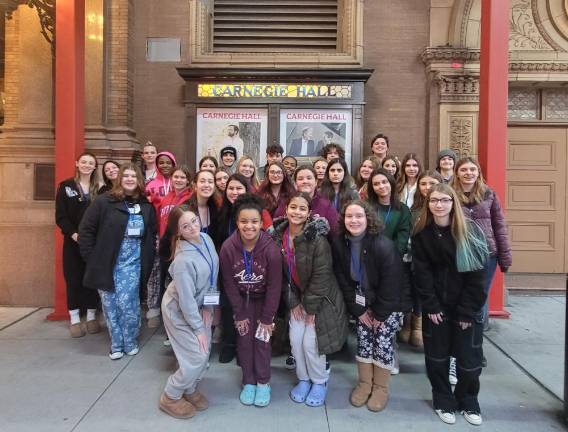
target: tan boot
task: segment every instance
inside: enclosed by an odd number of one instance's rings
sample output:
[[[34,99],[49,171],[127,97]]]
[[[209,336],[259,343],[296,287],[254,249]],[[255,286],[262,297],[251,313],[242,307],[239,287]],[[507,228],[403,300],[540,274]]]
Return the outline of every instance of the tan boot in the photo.
[[[183,394],[183,398],[189,402],[195,407],[197,411],[204,411],[209,407],[209,403],[205,396],[200,392],[196,389],[193,393],[189,394]]]
[[[422,316],[417,316],[412,313],[412,329],[409,342],[413,347],[423,348],[422,325]]]
[[[82,337],[86,334],[81,325],[81,323],[76,323],[78,324],[71,324],[69,328],[70,334],[72,338],[78,338]]]
[[[406,314],[404,317],[403,326],[399,333],[398,334],[398,341],[402,343],[409,343],[409,341],[411,333],[411,314]]]
[[[170,399],[164,391],[160,398],[159,404],[159,408],[171,416],[175,418],[181,419],[185,419],[190,418],[194,416],[196,411],[195,407],[183,397],[178,400]]]
[[[86,324],[87,332],[90,334],[95,334],[100,332],[101,330],[100,324],[99,323],[97,319],[95,319],[93,320],[87,321]]]
[[[367,402],[367,407],[370,411],[377,412],[382,411],[386,407],[389,396],[389,385],[391,373],[388,369],[381,368],[373,364],[373,380],[372,393]]]
[[[356,407],[360,407],[364,405],[367,401],[370,395],[372,390],[373,370],[373,365],[369,363],[357,362],[358,368],[359,381],[357,386],[353,390],[350,397],[350,401],[352,405]]]

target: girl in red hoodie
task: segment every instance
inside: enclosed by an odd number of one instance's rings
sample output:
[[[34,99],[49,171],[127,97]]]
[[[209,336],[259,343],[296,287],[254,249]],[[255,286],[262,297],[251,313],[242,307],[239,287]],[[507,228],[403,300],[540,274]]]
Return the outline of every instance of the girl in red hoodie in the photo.
[[[188,167],[184,165],[181,165],[173,171],[171,178],[172,187],[168,194],[161,200],[158,210],[159,232],[160,239],[162,238],[166,230],[168,217],[172,209],[190,198],[192,191],[190,187],[191,181],[191,173]]]

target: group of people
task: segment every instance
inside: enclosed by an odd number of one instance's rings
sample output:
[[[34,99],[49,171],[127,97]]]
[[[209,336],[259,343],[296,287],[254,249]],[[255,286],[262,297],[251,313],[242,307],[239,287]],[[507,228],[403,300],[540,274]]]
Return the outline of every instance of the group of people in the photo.
[[[160,409],[177,418],[188,418],[209,407],[206,397],[197,389],[209,362],[213,327],[221,339],[220,362],[230,362],[236,356],[242,371],[241,404],[265,407],[271,402],[271,347],[279,332],[287,334],[290,354],[285,365],[296,369],[297,382],[290,391],[290,399],[316,408],[325,404],[330,372],[328,355],[341,350],[347,342],[350,320],[356,332],[358,381],[349,398],[353,406],[381,412],[388,403],[391,376],[399,373],[398,341],[424,349],[427,374],[432,387],[434,411],[444,423],[455,423],[459,411],[470,424],[481,425],[482,419],[478,400],[479,378],[484,361],[482,342],[484,323],[488,323],[486,301],[497,264],[506,273],[512,262],[503,213],[496,193],[484,182],[479,164],[470,156],[459,160],[450,149],[439,152],[436,169],[425,171],[417,155],[411,152],[400,160],[391,154],[388,138],[380,133],[371,140],[371,156],[364,159],[351,178],[341,145],[327,144],[313,164],[297,165],[295,158],[283,158],[283,147],[274,145],[267,148],[267,165],[259,169],[251,158],[228,146],[221,151],[219,163],[212,155],[203,158],[195,175],[184,165],[178,165],[175,156],[148,143],[143,148],[144,166],[106,161],[102,168],[104,184],[98,182],[96,157],[87,151],[77,159],[75,176],[59,184],[56,201],[56,221],[64,236],[63,264],[66,281],[71,337],[100,332],[96,312],[100,301],[111,340],[110,359],[137,354],[143,304],[149,328],[164,325],[179,368],[169,377],[159,402]],[[86,312],[86,325],[81,324],[81,312]],[[276,322],[285,323],[285,328],[275,328]]]

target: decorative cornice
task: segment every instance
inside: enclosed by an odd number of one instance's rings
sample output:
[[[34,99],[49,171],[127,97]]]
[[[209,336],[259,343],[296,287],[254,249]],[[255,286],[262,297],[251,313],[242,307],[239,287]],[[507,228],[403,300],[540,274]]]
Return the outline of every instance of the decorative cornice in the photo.
[[[479,62],[480,58],[480,50],[478,49],[443,47],[428,47],[422,52],[421,57],[422,61],[427,65],[438,62],[450,62],[454,61],[473,62]]]
[[[509,65],[509,70],[512,72],[568,72],[568,62],[561,62],[563,63],[555,62],[510,62]]]
[[[479,102],[479,76],[473,75],[445,75],[439,72],[434,74],[433,81],[438,84],[440,93],[440,102],[445,103],[472,103]]]

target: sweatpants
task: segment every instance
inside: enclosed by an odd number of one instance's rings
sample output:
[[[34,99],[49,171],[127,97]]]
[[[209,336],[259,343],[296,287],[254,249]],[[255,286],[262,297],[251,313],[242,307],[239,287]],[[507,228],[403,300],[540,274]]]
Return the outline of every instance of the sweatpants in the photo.
[[[299,381],[311,381],[316,384],[323,384],[328,381],[329,375],[326,371],[326,356],[319,354],[318,349],[316,329],[314,324],[307,325],[304,320],[300,321],[295,320],[291,317],[289,323],[290,330],[289,334],[292,354],[296,362],[296,373]]]
[[[195,392],[196,388],[206,371],[210,353],[210,342],[206,352],[201,351],[197,336],[193,329],[188,325],[183,316],[176,301],[174,300],[168,302],[166,297],[166,302],[162,303],[162,319],[178,363],[178,370],[168,378],[165,388],[165,392],[170,399],[178,400],[182,397],[184,393],[190,394]],[[211,327],[205,329],[209,343],[211,340]]]
[[[363,324],[359,320],[357,323],[357,351],[356,360],[363,363],[371,363],[381,368],[392,370],[395,364],[395,355],[393,342],[395,333],[400,330],[403,314],[400,312],[392,312],[389,316],[383,323],[381,327],[376,330]]]
[[[483,327],[481,314],[468,329],[462,330],[458,323],[446,315],[442,323],[437,325],[425,316],[423,320],[423,336],[426,368],[428,377],[432,386],[433,404],[434,409],[450,411],[462,410],[480,412],[478,397],[480,386],[479,378],[482,370],[482,355]],[[449,381],[449,367],[450,355],[457,359],[456,369],[458,382],[453,391]]]
[[[264,304],[264,298],[256,299],[250,298],[247,306],[246,301],[243,297],[243,319],[249,319],[250,327],[246,335],[242,336],[237,333],[237,352],[239,361],[243,375],[243,385],[252,384],[252,385],[269,383],[271,375],[270,363],[271,361],[271,344],[258,340],[255,335],[258,325],[257,321],[259,320]]]
[[[85,271],[85,263],[81,257],[78,244],[69,237],[65,237],[63,248],[63,270],[67,291],[67,306],[68,310],[83,309],[97,309],[99,302],[99,297],[97,291],[83,286],[83,279]]]

